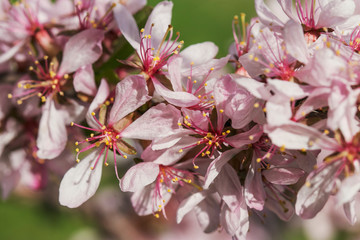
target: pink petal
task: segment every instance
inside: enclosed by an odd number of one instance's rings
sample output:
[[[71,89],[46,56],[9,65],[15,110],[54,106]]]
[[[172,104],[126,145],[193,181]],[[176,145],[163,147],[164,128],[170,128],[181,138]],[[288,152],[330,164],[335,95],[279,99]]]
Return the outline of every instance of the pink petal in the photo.
[[[310,58],[309,53],[306,42],[305,43],[304,33],[301,24],[292,20],[289,20],[286,24],[284,28],[284,40],[286,44],[286,48],[290,55],[297,59],[299,61],[305,64],[309,63],[308,62],[309,56]]]
[[[195,206],[197,205],[206,198],[207,191],[203,191],[202,192],[198,192],[194,194],[193,194],[189,197],[181,202],[178,208],[176,218],[176,222],[179,224],[182,220],[186,214],[187,214],[194,209]]]
[[[138,27],[134,18],[127,8],[121,4],[117,4],[117,5],[114,9],[114,16],[118,27],[123,35],[135,50],[139,51],[140,47],[140,33]]]
[[[178,92],[183,91],[182,80],[181,71],[181,67],[183,60],[182,58],[177,55],[175,55],[168,60],[168,67],[169,79],[172,85],[174,91]]]
[[[139,75],[132,75],[127,77],[117,84],[116,88],[115,99],[113,106],[110,113],[109,120],[109,125],[116,123],[130,113],[134,111],[145,103],[152,98],[148,95],[148,91],[146,81],[143,76]]]
[[[196,206],[194,208],[194,212],[197,217],[198,222],[200,226],[204,233],[211,233],[218,229],[220,222],[219,216],[220,214],[220,207],[218,203],[215,199],[211,197],[207,197]]]
[[[198,65],[205,63],[211,60],[215,57],[218,52],[218,48],[214,43],[210,42],[202,42],[204,43],[193,44],[181,51],[179,55],[181,56],[183,60],[182,67],[186,68],[190,68],[190,63],[193,62],[195,66]]]
[[[94,165],[94,161],[95,161],[99,154],[101,149],[92,152],[78,163],[75,167],[71,168],[64,176],[60,184],[59,195],[59,201],[61,205],[66,206],[70,208],[74,208],[78,207],[94,195],[100,183],[102,172],[102,161],[99,161],[94,169],[94,170],[89,169]]]
[[[152,47],[156,49],[158,49],[159,46],[171,22],[173,3],[168,1],[164,1],[159,3],[155,6],[148,19],[145,26],[144,31],[145,34],[150,34],[150,28],[151,30],[151,37]]]
[[[67,132],[64,119],[65,114],[63,109],[59,109],[54,101],[49,99],[45,104],[43,108],[43,113],[40,121],[37,141],[37,145],[38,149],[37,154],[39,158],[48,159],[52,159],[60,155],[60,154],[64,149],[66,145],[67,141]]]
[[[341,161],[334,161],[334,163],[328,164],[308,180],[308,184],[303,185],[301,189],[299,190],[295,207],[296,213],[303,218],[308,219],[314,217],[323,207],[327,201],[329,196],[333,189],[335,179],[334,178],[339,168]]]
[[[159,94],[159,95],[163,97],[166,101],[175,106],[182,107],[190,107],[196,105],[200,102],[200,100],[192,94],[187,92],[182,91],[178,92],[172,91],[163,86],[159,81],[154,78],[152,78],[154,85],[155,89]]]
[[[58,75],[62,76],[67,73],[71,73],[79,69],[80,67],[93,64],[102,54],[102,48],[101,43],[104,38],[104,33],[102,30],[94,29],[89,29],[81,32],[75,35],[69,39],[65,46],[63,54],[63,58],[58,72]]]
[[[125,129],[120,133],[120,136],[126,138],[130,138],[148,140],[153,140],[157,138],[162,138],[170,135],[177,132],[175,131],[179,128],[178,123],[181,116],[180,111],[174,107],[170,105],[166,105],[162,103],[151,108],[147,111],[139,118],[131,124]]]
[[[241,206],[240,205],[243,200],[243,189],[241,185],[237,174],[233,167],[228,164],[225,164],[222,169],[215,181],[215,187],[220,196],[230,209],[232,211],[236,211],[236,209]]]
[[[300,169],[296,168],[270,168],[272,169],[264,170],[262,173],[265,178],[270,182],[274,184],[287,185],[295,184],[304,174],[304,171]]]
[[[133,192],[140,190],[145,187],[145,186],[150,184],[155,181],[159,173],[159,165],[155,163],[151,162],[143,162],[137,164],[129,169],[121,180],[120,183],[120,187],[122,191]]]
[[[355,4],[353,0],[344,0],[340,1],[329,1],[326,5],[322,7],[316,26],[317,28],[326,27],[335,27],[337,26],[346,20],[353,15],[355,8]]]
[[[355,204],[356,204],[355,200],[353,200],[349,202],[344,204],[344,206],[343,206],[345,214],[350,224],[353,225],[356,223],[357,219],[356,212],[356,208]]]
[[[147,0],[127,0],[119,3],[126,7],[130,13],[134,14],[135,13],[142,9],[146,4],[147,2]]]
[[[92,115],[91,113],[95,111],[100,105],[105,103],[105,102],[109,96],[110,92],[108,84],[106,80],[104,79],[102,79],[98,90],[95,97],[90,105],[86,115],[86,119],[89,126],[96,129],[100,128],[100,126],[96,121]]]
[[[244,146],[258,141],[263,134],[262,128],[260,125],[256,125],[248,131],[246,132],[240,133],[230,137],[226,138],[226,142],[230,144],[232,146],[236,148],[239,148],[244,147]]]
[[[258,171],[258,165],[254,156],[252,161],[252,165],[250,168],[245,180],[245,195],[246,203],[249,208],[253,208],[260,211],[263,210],[263,206],[264,208],[266,194],[264,189],[264,185],[262,180],[262,176],[261,172]]]
[[[74,76],[73,85],[74,83],[74,88],[76,92],[80,92],[90,96],[95,96],[97,88],[96,87],[94,73],[91,65],[86,65],[77,70]]]
[[[155,194],[158,194],[157,190],[155,189],[154,184],[149,184],[151,185],[148,185],[144,188],[134,193],[131,198],[131,201],[134,209],[138,215],[143,216],[147,215],[152,214],[158,210],[158,205],[160,204],[163,206],[168,203],[173,193],[169,193],[163,186],[160,190],[161,192],[162,199],[158,199],[158,201],[155,201]]]
[[[343,180],[340,188],[338,193],[337,194],[338,204],[340,205],[351,202],[354,198],[357,193],[359,192],[360,188],[360,173],[355,173],[354,175],[347,177]]]
[[[206,189],[209,188],[210,184],[213,183],[214,179],[218,176],[222,169],[225,164],[238,153],[242,150],[240,149],[235,148],[230,150],[229,150],[221,154],[219,157],[212,161],[207,170],[206,176],[205,177],[204,186],[202,186]]]

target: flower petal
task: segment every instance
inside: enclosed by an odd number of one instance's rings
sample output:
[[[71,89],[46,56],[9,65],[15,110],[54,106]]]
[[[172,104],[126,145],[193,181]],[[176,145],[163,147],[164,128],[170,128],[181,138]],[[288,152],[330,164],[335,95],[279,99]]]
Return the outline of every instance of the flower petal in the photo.
[[[134,111],[145,103],[152,98],[148,95],[148,91],[147,87],[146,82],[143,76],[139,75],[133,75],[128,77],[127,77],[117,84],[116,88],[115,99],[113,106],[110,113],[109,120],[108,124],[110,125],[116,123],[130,113]]]
[[[162,103],[151,108],[147,111],[139,118],[122,131],[120,134],[121,137],[138,139],[149,140],[153,140],[157,138],[162,138],[170,135],[176,132],[179,127],[178,123],[181,116],[180,111],[171,105],[166,105]]]
[[[58,72],[58,75],[62,76],[67,73],[71,73],[79,69],[80,67],[93,64],[102,54],[102,48],[101,43],[104,38],[104,31],[96,29],[89,29],[81,32],[75,35],[69,39],[65,46],[63,54],[63,58]]]
[[[96,87],[94,73],[91,65],[87,65],[82,67],[75,73],[73,82],[75,91],[80,92],[86,94],[90,96],[95,96],[96,94]]]
[[[151,162],[143,162],[137,164],[129,169],[121,180],[120,183],[120,187],[122,191],[133,192],[140,190],[145,187],[145,186],[150,184],[155,181],[159,173],[159,165],[155,163]]]
[[[64,176],[60,184],[59,195],[59,201],[61,205],[66,206],[70,208],[74,208],[78,207],[94,195],[100,183],[102,172],[102,161],[99,161],[93,171],[89,168],[93,166],[94,162],[100,153],[100,149],[92,152],[82,160],[74,167],[69,170]]]

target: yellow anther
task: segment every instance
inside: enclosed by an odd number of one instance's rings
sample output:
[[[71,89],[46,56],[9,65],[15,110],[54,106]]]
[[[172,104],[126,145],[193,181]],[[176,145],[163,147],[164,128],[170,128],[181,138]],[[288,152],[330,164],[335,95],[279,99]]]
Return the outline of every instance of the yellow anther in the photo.
[[[46,54],[44,57],[44,60],[47,60],[48,58],[48,56]]]
[[[118,139],[121,137],[118,135],[117,134],[115,138]]]
[[[206,155],[210,155],[210,151],[206,151],[205,153]]]
[[[159,218],[160,217],[159,214],[154,214],[155,218]]]
[[[222,109],[220,109],[219,112],[222,113],[225,111]]]
[[[249,137],[250,140],[253,140],[254,138],[253,134],[252,136],[251,134]]]
[[[301,113],[302,116],[305,116],[306,114],[303,110]]]
[[[264,113],[265,112],[268,110],[265,108],[262,109]]]
[[[192,82],[195,84],[198,82],[195,80]]]
[[[189,185],[192,181],[190,178],[188,181]]]
[[[182,153],[183,151],[183,149],[181,149],[177,152]]]
[[[306,149],[304,148],[301,149],[302,152],[306,152]]]
[[[311,183],[308,181],[306,181],[305,186],[310,187],[311,187]]]
[[[213,67],[209,69],[211,70],[209,71],[213,71],[214,69],[214,67]]]
[[[35,60],[37,61],[33,62],[37,65],[39,64],[39,61]]]
[[[204,86],[208,86],[207,82],[206,84],[205,82]]]
[[[67,75],[66,73],[64,76],[64,79],[68,79],[69,77],[68,73]]]
[[[76,148],[75,151],[78,152],[80,151],[79,148]]]
[[[330,133],[329,130],[325,129],[324,132],[325,135],[328,135]]]
[[[127,155],[123,155],[123,156],[126,160],[128,157]]]
[[[76,146],[80,144],[79,143],[77,140],[75,143]]]
[[[201,143],[201,141],[197,141],[197,145],[200,145]]]
[[[258,108],[260,106],[259,103],[255,103],[254,106],[256,108]]]
[[[308,143],[309,146],[313,146],[314,144],[314,143],[311,139]]]
[[[256,160],[259,164],[262,160],[261,158],[257,158]]]
[[[230,132],[230,130],[227,130],[226,133],[229,134]]]
[[[106,162],[105,161],[105,166],[109,166],[110,165]]]
[[[263,48],[262,47],[261,45],[258,45],[258,48],[259,50]]]
[[[187,115],[184,117],[187,119],[189,119],[189,116]]]
[[[198,165],[194,165],[194,169],[198,169],[200,167]]]
[[[71,122],[70,125],[73,126],[74,126],[74,122]]]
[[[201,98],[203,96],[199,95],[198,94],[198,98]]]
[[[210,140],[208,142],[209,145],[212,145],[213,142]]]
[[[9,93],[8,96],[9,99],[12,99],[13,97],[13,95]]]
[[[29,71],[33,71],[34,70],[33,66],[30,66],[29,69]]]
[[[94,170],[94,167],[90,167],[91,170]]]
[[[104,130],[106,129],[106,126],[102,126],[101,129]]]
[[[282,145],[280,148],[280,152],[284,152],[285,150],[285,145]]]
[[[94,137],[94,134],[92,133],[91,132],[90,137]]]
[[[23,103],[22,100],[18,100],[17,103],[19,105],[21,105]]]
[[[270,63],[269,66],[270,68],[274,68],[274,64],[272,63]]]
[[[179,122],[177,123],[179,127],[180,126],[183,124]]]
[[[254,59],[255,62],[258,62],[259,60],[258,56],[257,58],[256,56]]]
[[[234,20],[238,20],[238,16],[236,14],[234,17]]]
[[[168,189],[167,192],[171,193],[171,189]]]
[[[42,96],[41,99],[42,102],[46,102],[46,97],[44,96]]]
[[[144,32],[144,28],[143,27],[140,31],[142,34]]]
[[[160,179],[160,183],[163,183],[165,181],[162,179]]]
[[[76,162],[79,163],[80,161],[80,159],[76,159]]]
[[[290,101],[294,101],[295,100],[293,96],[292,98],[291,96]]]
[[[194,65],[194,64],[193,60],[190,64],[190,65]]]
[[[331,47],[331,42],[327,41],[326,43],[326,47],[329,48]]]

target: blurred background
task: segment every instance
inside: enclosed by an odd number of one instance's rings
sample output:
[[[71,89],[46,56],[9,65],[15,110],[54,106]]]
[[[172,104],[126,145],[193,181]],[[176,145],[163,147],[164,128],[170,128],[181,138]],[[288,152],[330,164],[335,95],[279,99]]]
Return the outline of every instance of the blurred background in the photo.
[[[78,209],[70,209],[59,206],[57,187],[61,179],[52,179],[52,184],[40,192],[33,192],[21,186],[6,200],[2,201],[0,205],[0,240],[74,240],[133,239],[140,240],[155,239],[166,240],[191,238],[196,240],[229,239],[226,234],[219,232],[208,235],[202,233],[193,215],[187,216],[180,226],[174,223],[175,213],[168,210],[169,220],[157,219],[152,216],[138,218],[129,205],[129,195],[121,193],[112,168],[105,168],[99,190],[93,198]],[[213,41],[219,48],[218,57],[225,56],[232,41],[232,22],[234,15],[238,15],[242,12],[247,13],[247,22],[255,15],[254,4],[253,0],[173,0],[174,4],[172,23],[175,31],[179,31],[181,35],[180,39],[184,40],[185,46],[206,41]],[[271,215],[261,221],[254,222],[249,234],[249,239],[304,240],[310,239],[319,240],[325,240],[360,239],[358,227],[350,228],[344,219],[341,208],[336,210],[334,201],[329,201],[326,210],[314,220],[308,221],[302,221],[296,217],[289,223],[284,223]],[[148,0],[149,5],[155,6],[160,0]],[[176,200],[170,203],[176,208]]]

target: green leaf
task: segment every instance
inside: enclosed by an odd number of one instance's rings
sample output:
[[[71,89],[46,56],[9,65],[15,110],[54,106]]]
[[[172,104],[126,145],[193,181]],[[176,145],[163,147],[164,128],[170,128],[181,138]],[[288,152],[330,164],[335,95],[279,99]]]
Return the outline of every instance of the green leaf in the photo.
[[[20,1],[20,0],[8,0],[11,2],[9,3],[13,5],[21,2]]]

